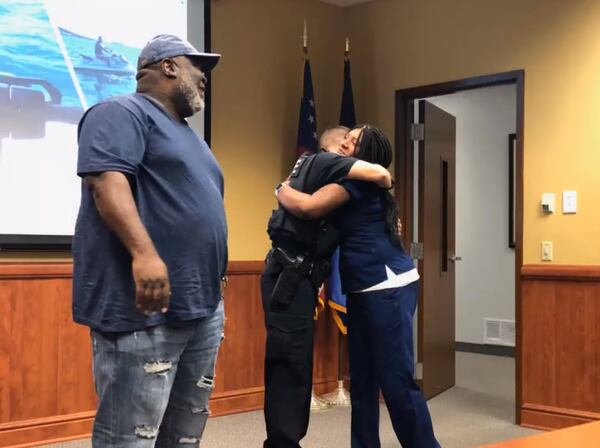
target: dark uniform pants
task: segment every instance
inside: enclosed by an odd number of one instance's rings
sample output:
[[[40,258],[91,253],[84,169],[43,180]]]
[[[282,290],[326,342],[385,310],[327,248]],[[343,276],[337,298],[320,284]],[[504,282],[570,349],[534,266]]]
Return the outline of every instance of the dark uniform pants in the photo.
[[[413,380],[414,367],[413,356],[413,330],[412,321],[417,301],[418,281],[403,287],[348,295],[348,308],[349,359],[350,367],[352,411],[351,424],[351,448],[379,448],[379,389],[383,392],[384,399],[389,412],[394,430],[403,448],[440,448],[434,436],[430,414],[421,391]]]
[[[314,310],[318,294],[305,277],[301,279],[296,290],[293,300],[289,306],[285,307],[272,302],[272,291],[279,274],[274,267],[268,264],[261,278],[262,297],[267,335],[265,365],[265,395],[264,412],[268,439],[264,443],[264,448],[298,448],[300,440],[305,436],[308,427],[312,384]]]

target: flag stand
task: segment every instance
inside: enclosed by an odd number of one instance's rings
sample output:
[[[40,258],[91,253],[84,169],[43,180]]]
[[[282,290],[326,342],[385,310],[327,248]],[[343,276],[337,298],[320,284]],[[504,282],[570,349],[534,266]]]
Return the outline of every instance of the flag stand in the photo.
[[[303,45],[302,49],[304,56],[304,64],[303,91],[300,113],[300,122],[298,134],[298,148],[302,148],[302,151],[298,152],[298,156],[308,150],[313,153],[317,151],[316,114],[314,104],[314,97],[312,89],[312,78],[310,74],[310,68],[308,60],[308,36],[306,18],[304,18],[303,37]],[[310,410],[317,412],[331,409],[334,405],[317,396],[312,388],[311,393],[310,406]],[[310,123],[308,133],[303,133],[303,118],[307,119],[306,123]],[[306,117],[303,117],[303,111],[306,112]],[[309,89],[307,94],[307,88]]]
[[[310,410],[316,412],[323,411],[333,408],[334,404],[328,401],[321,398],[314,393],[314,387],[311,392]]]
[[[321,398],[335,406],[348,407],[351,405],[351,400],[349,391],[344,387],[343,372],[343,343],[346,339],[341,332],[338,342],[338,385],[335,390],[322,396]]]

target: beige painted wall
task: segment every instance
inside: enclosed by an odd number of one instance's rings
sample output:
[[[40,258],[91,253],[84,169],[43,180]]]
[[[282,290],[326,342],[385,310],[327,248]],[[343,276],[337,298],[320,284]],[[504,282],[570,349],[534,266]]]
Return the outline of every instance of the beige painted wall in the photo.
[[[397,89],[519,69],[525,69],[524,263],[540,263],[540,241],[554,241],[554,262],[565,264],[600,264],[600,172],[600,2],[577,0],[450,0],[375,0],[348,9],[348,29],[352,41],[353,67],[357,110],[369,120],[381,126],[393,136],[394,93]],[[557,192],[558,214],[543,217],[538,209],[542,192]],[[562,215],[562,190],[578,190],[578,215]]]
[[[277,205],[273,193],[274,187],[289,171],[294,160],[301,90],[303,16],[308,20],[309,48],[319,130],[338,121],[341,97],[345,23],[341,17],[342,9],[314,0],[217,0],[212,3],[213,50],[223,53],[223,58],[213,76],[212,147],[224,171],[226,182],[226,209],[229,226],[229,247],[231,260],[250,260],[263,258],[269,245],[266,225],[271,209]]]
[[[393,137],[394,91],[402,88],[524,68],[525,74],[524,263],[540,263],[540,241],[554,241],[554,262],[566,264],[600,264],[600,172],[600,14],[600,1],[522,0],[418,0],[379,0],[343,9],[312,1],[274,0],[247,1],[218,0],[213,2],[213,47],[226,54],[214,80],[213,145],[227,176],[227,209],[230,226],[231,259],[260,259],[268,242],[264,228],[271,207],[275,205],[271,189],[293,160],[288,149],[294,147],[300,89],[300,56],[297,48],[303,15],[308,18],[319,128],[338,119],[341,79],[339,48],[346,33],[351,37],[353,80],[358,120],[379,124]],[[578,214],[565,216],[561,212],[562,190],[578,190]],[[543,192],[556,192],[558,212],[548,217],[540,213],[539,200]]]
[[[314,0],[212,0],[213,48],[224,56],[213,77],[213,147],[226,175],[226,206],[230,230],[230,260],[262,259],[268,246],[265,227],[271,208],[275,206],[272,189],[293,163],[301,85],[301,41],[303,16],[308,20],[310,49],[319,129],[338,120],[342,80],[342,53],[346,32],[351,36],[354,92],[358,119],[379,124],[393,137],[394,93],[396,89],[525,68],[525,158],[524,263],[539,263],[540,240],[553,240],[555,263],[600,264],[600,206],[600,125],[600,2],[595,0],[450,0],[379,0],[343,9]],[[578,190],[579,214],[544,216],[538,211],[541,192],[557,192],[558,200],[563,189]],[[14,258],[13,254],[0,254],[0,258]],[[31,254],[20,254],[20,258],[31,258]]]

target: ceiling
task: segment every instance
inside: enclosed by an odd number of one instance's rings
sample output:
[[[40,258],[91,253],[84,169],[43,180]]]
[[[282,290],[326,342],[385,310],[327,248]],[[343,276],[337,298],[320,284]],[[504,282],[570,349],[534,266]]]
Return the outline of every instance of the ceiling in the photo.
[[[343,7],[349,6],[361,3],[364,3],[372,0],[320,0],[323,1],[323,2]]]

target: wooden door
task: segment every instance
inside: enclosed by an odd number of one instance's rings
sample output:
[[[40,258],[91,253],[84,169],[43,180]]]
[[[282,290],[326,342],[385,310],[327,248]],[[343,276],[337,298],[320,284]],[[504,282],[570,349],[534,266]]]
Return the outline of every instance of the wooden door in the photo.
[[[455,264],[457,260],[455,253],[455,163],[456,121],[455,117],[422,99],[419,103],[419,121],[422,125],[421,139],[419,143],[419,233],[423,248],[423,257],[419,264],[419,271],[422,275],[419,304],[419,344],[422,366],[422,387],[424,395],[428,399],[454,386],[455,382]]]

